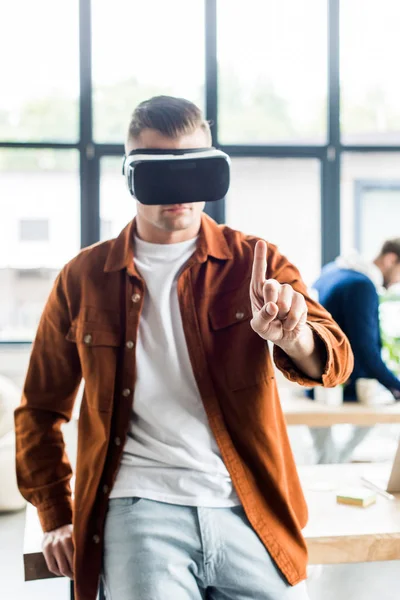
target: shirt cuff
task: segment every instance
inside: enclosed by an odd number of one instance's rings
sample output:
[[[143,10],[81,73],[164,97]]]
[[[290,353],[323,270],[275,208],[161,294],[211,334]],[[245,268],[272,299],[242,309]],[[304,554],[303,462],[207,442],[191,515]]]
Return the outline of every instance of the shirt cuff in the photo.
[[[321,379],[315,380],[311,378],[298,369],[292,360],[282,349],[275,345],[273,349],[273,356],[276,367],[280,370],[287,379],[300,385],[306,387],[313,387],[318,386],[331,387],[335,385],[335,380],[334,363],[331,341],[325,327],[318,323],[306,321],[315,335],[321,339],[325,346],[327,358],[323,374]]]
[[[73,513],[72,504],[72,500],[70,496],[61,496],[50,503],[37,506],[38,515],[43,532],[48,532],[58,528],[72,523],[72,517]]]

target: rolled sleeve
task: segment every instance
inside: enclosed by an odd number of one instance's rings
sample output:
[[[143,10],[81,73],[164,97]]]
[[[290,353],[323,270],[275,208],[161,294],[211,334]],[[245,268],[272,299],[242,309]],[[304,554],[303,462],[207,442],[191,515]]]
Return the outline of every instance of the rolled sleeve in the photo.
[[[273,353],[274,361],[276,366],[287,379],[300,385],[306,387],[324,386],[325,387],[334,387],[343,383],[347,380],[352,370],[349,366],[353,363],[351,357],[347,358],[348,364],[348,369],[341,375],[340,360],[339,364],[335,364],[335,355],[329,334],[324,326],[317,323],[307,322],[314,333],[323,341],[325,347],[327,358],[321,380],[312,379],[299,370],[289,356],[282,350],[278,346],[274,346]]]
[[[42,504],[37,506],[38,515],[42,529],[45,532],[52,531],[58,528],[72,523],[73,517],[72,503],[71,496],[62,496],[53,500],[52,503]]]

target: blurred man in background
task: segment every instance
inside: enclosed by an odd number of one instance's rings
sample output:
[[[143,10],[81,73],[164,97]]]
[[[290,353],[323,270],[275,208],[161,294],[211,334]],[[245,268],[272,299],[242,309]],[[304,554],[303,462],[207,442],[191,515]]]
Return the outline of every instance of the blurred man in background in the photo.
[[[318,292],[318,300],[330,313],[346,334],[351,344],[355,359],[353,372],[343,388],[344,402],[357,402],[356,383],[358,379],[368,379],[377,381],[391,392],[396,400],[400,400],[400,380],[386,365],[381,356],[382,346],[379,317],[379,293],[382,289],[387,288],[400,282],[400,238],[385,241],[378,257],[372,262],[365,261],[358,253],[354,252],[348,256],[342,256],[324,267],[320,277],[313,286]],[[332,428],[310,428],[318,463],[346,462],[359,444],[363,441],[370,431],[369,427],[354,427],[351,437],[343,447],[339,448],[333,438]]]

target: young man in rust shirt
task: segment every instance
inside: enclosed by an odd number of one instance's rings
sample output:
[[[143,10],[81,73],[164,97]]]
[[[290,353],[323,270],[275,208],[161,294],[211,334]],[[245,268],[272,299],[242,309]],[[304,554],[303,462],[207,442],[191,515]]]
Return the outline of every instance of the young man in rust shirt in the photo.
[[[156,205],[137,204],[137,216],[117,238],[85,249],[61,270],[43,314],[34,344],[21,407],[16,410],[17,468],[20,492],[37,507],[44,533],[43,551],[51,572],[74,578],[77,600],[95,600],[100,574],[111,600],[242,600],[252,598],[259,600],[306,599],[307,550],[301,531],[307,520],[307,511],[287,435],[267,342],[274,343],[273,360],[286,377],[305,386],[333,386],[346,382],[354,362],[348,340],[328,313],[310,297],[298,271],[273,245],[218,224],[203,213],[204,202]],[[211,133],[198,108],[188,101],[159,96],[141,104],[133,114],[126,146],[127,155],[136,148],[165,150],[210,148]],[[73,501],[70,486],[71,468],[65,453],[60,426],[70,419],[77,390],[83,377],[86,386],[80,411],[77,467]],[[257,218],[251,199],[244,199]]]

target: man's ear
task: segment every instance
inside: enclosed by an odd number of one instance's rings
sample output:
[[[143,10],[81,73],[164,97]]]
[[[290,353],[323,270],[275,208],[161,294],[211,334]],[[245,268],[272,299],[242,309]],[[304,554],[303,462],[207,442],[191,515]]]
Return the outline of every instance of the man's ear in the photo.
[[[392,252],[388,252],[388,253],[384,255],[384,256],[385,266],[389,266],[389,267],[393,266],[399,262],[399,258],[396,253]]]

